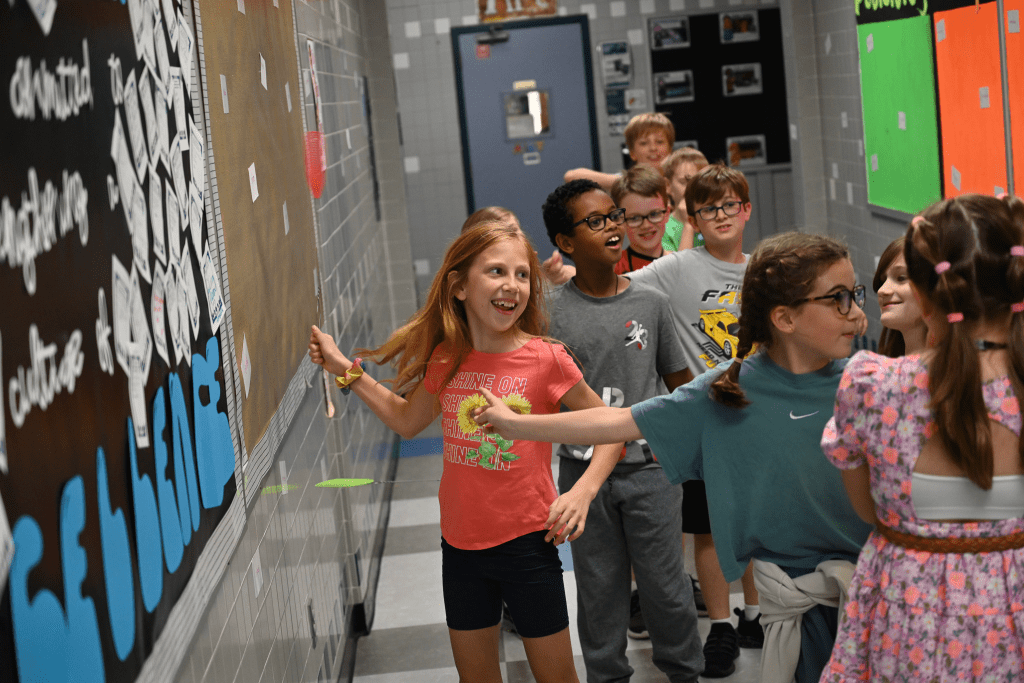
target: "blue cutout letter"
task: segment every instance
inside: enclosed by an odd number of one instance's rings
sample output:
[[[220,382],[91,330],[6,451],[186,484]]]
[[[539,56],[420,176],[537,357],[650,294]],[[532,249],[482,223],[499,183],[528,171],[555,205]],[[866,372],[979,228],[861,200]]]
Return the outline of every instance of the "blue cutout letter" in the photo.
[[[131,469],[130,483],[132,491],[140,581],[144,606],[147,612],[153,612],[162,597],[163,581],[163,562],[156,496],[149,475],[139,473],[137,450],[132,419],[128,417],[129,458]]]
[[[53,592],[47,589],[40,589],[31,601],[28,592],[28,575],[43,557],[43,540],[39,524],[29,515],[22,516],[14,526],[13,536],[16,549],[9,576],[15,652],[22,681],[75,681],[79,683],[103,683],[105,676],[95,607],[91,598],[82,597],[81,585],[87,573],[87,558],[77,539],[85,525],[85,505],[84,486],[81,476],[76,476],[65,485],[62,495],[60,517],[61,552],[66,612]]]
[[[133,648],[135,637],[135,609],[131,554],[124,512],[120,508],[112,512],[110,500],[107,468],[104,451],[101,447],[97,449],[96,462],[98,506],[105,585],[107,593],[107,603],[115,647],[119,658],[124,661]],[[134,440],[134,433],[129,420],[129,435]]]
[[[168,461],[167,446],[164,435],[166,424],[166,410],[163,386],[157,390],[154,400],[152,412],[156,485],[165,562],[169,573],[176,571],[183,557],[182,524],[176,502],[174,485],[166,478],[166,473]],[[183,483],[178,487],[184,489]]]
[[[222,391],[214,375],[220,364],[217,337],[211,337],[207,343],[207,353],[205,358],[199,354],[194,354],[192,362],[193,407],[195,417],[196,451],[203,508],[219,507],[223,500],[224,487],[234,474],[234,450],[227,416],[216,409]],[[200,389],[204,386],[208,387],[209,401],[205,406],[200,399]]]
[[[168,378],[171,407],[171,427],[175,466],[175,481],[177,486],[179,510],[182,520],[182,537],[186,545],[190,542],[192,530],[198,530],[200,518],[200,506],[198,486],[187,408],[184,398],[181,382],[176,374],[171,373]],[[191,511],[191,530],[188,527],[187,518]]]

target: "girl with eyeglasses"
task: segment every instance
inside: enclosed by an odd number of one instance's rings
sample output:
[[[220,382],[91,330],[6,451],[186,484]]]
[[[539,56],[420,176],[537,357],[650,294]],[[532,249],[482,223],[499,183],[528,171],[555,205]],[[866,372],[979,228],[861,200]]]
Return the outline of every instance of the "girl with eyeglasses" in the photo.
[[[617,274],[624,274],[638,270],[652,263],[666,253],[662,243],[669,212],[668,182],[662,174],[654,168],[646,165],[637,165],[624,172],[612,186],[611,196],[616,205],[624,211],[623,217],[629,242],[613,271]]]
[[[835,415],[824,432],[822,446],[827,457],[840,469],[849,497],[862,518],[877,525],[857,564],[836,646],[822,681],[833,683],[860,681],[1019,681],[1024,667],[1024,457],[1019,399],[1024,393],[1024,202],[1017,198],[966,195],[938,202],[913,219],[906,232],[903,253],[913,292],[935,343],[919,353],[896,358],[860,351],[847,365],[836,401]]]
[[[704,480],[717,556],[726,580],[738,579],[752,559],[761,600],[761,623],[765,629],[761,681],[817,681],[832,650],[838,619],[839,583],[850,574],[871,527],[860,519],[845,495],[841,478],[822,454],[819,443],[822,430],[832,414],[836,392],[855,336],[865,331],[864,288],[857,285],[846,247],[829,237],[786,232],[764,240],[751,256],[743,282],[736,357],[670,394],[643,401],[628,409],[600,408],[548,416],[517,416],[492,397],[475,418],[501,436],[575,443],[604,443],[645,438],[671,481]]]

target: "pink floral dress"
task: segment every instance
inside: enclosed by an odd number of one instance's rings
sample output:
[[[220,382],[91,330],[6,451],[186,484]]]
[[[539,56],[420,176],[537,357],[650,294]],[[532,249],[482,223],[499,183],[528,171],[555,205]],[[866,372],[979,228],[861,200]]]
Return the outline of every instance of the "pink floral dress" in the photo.
[[[1024,681],[1024,549],[978,554],[930,553],[904,549],[873,531],[860,555],[834,649],[820,681],[824,683],[858,681]],[[862,351],[851,359],[840,383],[834,416],[826,427],[821,444],[827,456],[840,469],[851,469],[867,463],[879,520],[898,531],[924,537],[988,537],[1008,535],[1024,530],[1024,518],[974,523],[945,523],[918,519],[911,498],[911,475],[921,448],[936,427],[929,409],[928,370],[918,355],[894,359]],[[1021,430],[1020,410],[1007,378],[988,381],[982,391],[991,417],[1019,435]]]

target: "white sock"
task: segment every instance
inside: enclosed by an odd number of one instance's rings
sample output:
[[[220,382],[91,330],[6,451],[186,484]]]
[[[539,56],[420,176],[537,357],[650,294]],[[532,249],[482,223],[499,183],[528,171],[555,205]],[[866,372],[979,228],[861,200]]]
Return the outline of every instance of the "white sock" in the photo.
[[[755,619],[760,613],[759,605],[755,604],[755,605],[744,604],[744,618],[749,621]]]
[[[710,621],[712,625],[719,623],[726,623],[731,625],[731,620],[730,618],[726,618],[724,619],[711,619]]]

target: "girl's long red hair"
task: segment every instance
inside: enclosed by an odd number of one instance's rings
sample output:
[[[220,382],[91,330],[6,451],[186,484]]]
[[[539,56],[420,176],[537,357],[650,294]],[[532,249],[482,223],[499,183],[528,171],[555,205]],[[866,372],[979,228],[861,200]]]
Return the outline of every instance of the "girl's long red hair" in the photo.
[[[530,269],[530,295],[524,310],[516,323],[516,330],[527,335],[546,336],[548,321],[543,295],[540,265],[533,247],[528,238],[516,228],[494,221],[486,221],[461,233],[448,248],[430,289],[424,306],[418,311],[382,345],[376,349],[359,351],[381,364],[392,362],[398,371],[393,381],[396,392],[402,394],[413,391],[424,379],[428,363],[435,348],[442,343],[446,346],[444,361],[451,364],[443,376],[442,387],[451,379],[472,348],[465,307],[454,295],[466,281],[470,267],[479,254],[502,240],[511,240],[522,244],[526,252]]]

